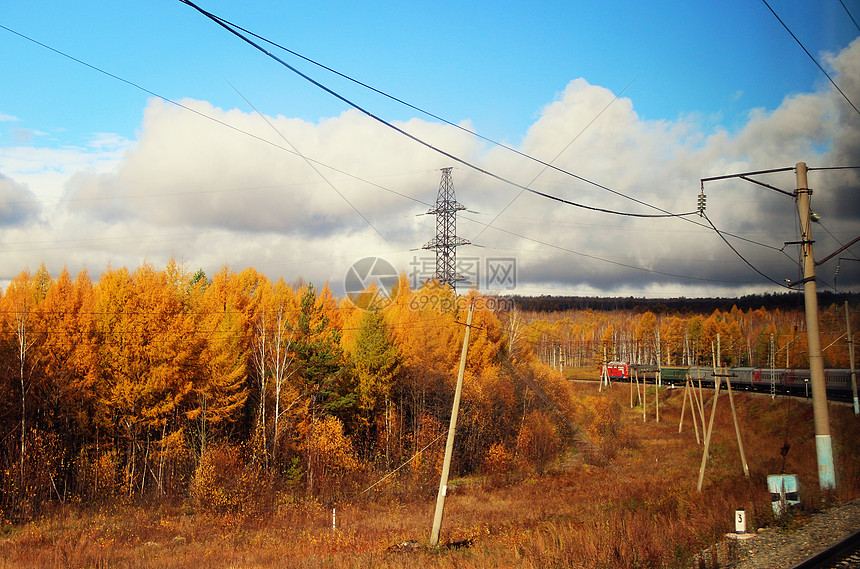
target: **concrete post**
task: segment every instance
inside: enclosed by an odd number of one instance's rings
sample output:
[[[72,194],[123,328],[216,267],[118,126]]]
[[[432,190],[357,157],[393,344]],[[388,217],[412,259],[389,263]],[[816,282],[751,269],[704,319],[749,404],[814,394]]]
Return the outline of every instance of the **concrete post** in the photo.
[[[835,489],[835,473],[830,432],[824,369],[820,340],[818,308],[811,229],[810,198],[812,191],[808,188],[807,175],[807,166],[803,161],[796,164],[797,190],[797,204],[801,228],[801,239],[804,293],[810,372],[812,390],[815,436],[820,488],[825,491]]]
[[[453,449],[454,439],[460,401],[472,320],[474,304],[474,297],[470,304],[467,320],[455,392],[446,444],[445,452],[433,523],[430,540],[430,546],[434,548],[438,545],[444,508],[444,504],[447,493],[447,485],[450,469],[450,465]]]
[[[846,326],[849,350],[850,370],[851,384],[853,396],[854,410],[855,415],[860,414],[860,404],[858,404],[858,396],[854,358],[854,343],[851,329],[849,308],[848,301],[845,301],[846,321]]]

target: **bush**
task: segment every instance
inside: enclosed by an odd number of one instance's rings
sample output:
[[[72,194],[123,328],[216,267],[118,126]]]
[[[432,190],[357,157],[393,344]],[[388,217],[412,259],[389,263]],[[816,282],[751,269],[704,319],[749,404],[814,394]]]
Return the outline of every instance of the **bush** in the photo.
[[[233,445],[209,447],[201,455],[191,486],[191,495],[197,508],[208,512],[252,514],[272,504],[270,488],[262,469],[254,460],[246,465],[244,448]]]
[[[57,484],[57,479],[61,478],[62,470],[62,460],[61,444],[58,436],[51,432],[32,429],[27,436],[23,459],[10,453],[13,459],[6,463],[7,467],[0,471],[0,522],[4,519],[28,520],[41,513],[45,505],[55,499],[59,501],[63,498]]]
[[[407,491],[427,496],[433,496],[438,489],[439,478],[444,458],[445,442],[444,438],[440,438],[444,431],[439,422],[429,414],[423,414],[419,419],[419,427],[414,435],[413,446],[418,452],[413,456],[408,464],[408,484]]]
[[[589,440],[603,457],[598,463],[615,458],[620,447],[619,440],[621,409],[616,400],[606,396],[587,396],[582,402],[582,410],[584,414],[585,434]],[[588,455],[588,460],[595,460],[598,458]]]
[[[484,461],[484,470],[487,476],[487,484],[492,487],[497,487],[509,484],[517,480],[522,469],[521,465],[514,454],[501,443],[494,443],[490,448]]]
[[[539,475],[546,472],[551,462],[557,458],[562,449],[561,440],[556,426],[542,410],[533,410],[525,417],[517,438],[517,455],[527,462]]]
[[[360,479],[361,474],[366,470],[363,464],[356,458],[349,438],[344,435],[342,422],[334,416],[327,416],[313,423],[307,437],[303,443],[306,460],[307,491],[309,495],[315,496],[329,502],[350,494]]]
[[[75,466],[75,486],[78,497],[83,501],[90,503],[94,501],[107,501],[117,496],[119,488],[120,457],[116,449],[100,450],[91,445],[81,449],[77,456]]]

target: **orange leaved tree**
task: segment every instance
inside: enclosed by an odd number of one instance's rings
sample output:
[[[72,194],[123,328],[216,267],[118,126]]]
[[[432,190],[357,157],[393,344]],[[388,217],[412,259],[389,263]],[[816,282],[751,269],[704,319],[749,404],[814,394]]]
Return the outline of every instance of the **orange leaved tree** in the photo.
[[[151,265],[143,265],[132,275],[125,268],[105,271],[97,287],[96,333],[100,343],[100,364],[103,374],[104,384],[97,407],[97,413],[101,426],[109,436],[124,448],[118,448],[123,457],[123,490],[130,494],[136,489],[143,493],[149,481],[154,481],[160,491],[164,489],[162,477],[151,462],[152,444],[165,440],[176,431],[185,428],[192,405],[190,396],[199,370],[199,357],[202,345],[192,317],[183,306],[184,291],[169,283],[166,271],[156,271]]]

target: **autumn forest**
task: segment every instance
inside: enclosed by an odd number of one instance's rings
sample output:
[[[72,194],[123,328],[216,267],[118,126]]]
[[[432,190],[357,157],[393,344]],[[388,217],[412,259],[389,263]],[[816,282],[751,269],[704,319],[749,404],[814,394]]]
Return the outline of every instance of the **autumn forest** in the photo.
[[[453,292],[430,284],[413,291],[404,276],[383,308],[371,311],[358,309],[349,299],[335,299],[328,287],[271,280],[251,267],[238,273],[226,267],[210,277],[172,262],[165,267],[109,268],[94,282],[87,273],[51,275],[44,268],[15,277],[1,298],[0,361],[4,379],[0,386],[0,519],[29,520],[48,504],[162,499],[185,500],[212,511],[233,512],[307,498],[328,504],[352,498],[369,490],[428,495],[434,494],[462,342],[466,304],[414,302],[428,297],[453,299]],[[598,422],[595,408],[578,416],[561,371],[597,369],[602,358],[679,365],[710,364],[715,336],[720,335],[723,360],[730,365],[806,365],[803,310],[737,310],[699,314],[579,310],[549,313],[492,310],[487,299],[472,291],[475,307],[454,465],[458,474],[503,475],[514,468],[540,473],[570,445],[574,429]],[[847,367],[843,306],[822,307],[822,342],[828,367]],[[851,326],[860,329],[855,309]]]

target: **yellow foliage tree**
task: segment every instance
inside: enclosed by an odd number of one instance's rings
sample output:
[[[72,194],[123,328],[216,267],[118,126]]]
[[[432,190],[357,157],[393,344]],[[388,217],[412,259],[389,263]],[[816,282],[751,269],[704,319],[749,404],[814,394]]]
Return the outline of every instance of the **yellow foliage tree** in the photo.
[[[329,502],[350,494],[364,469],[362,464],[355,455],[350,440],[344,435],[342,423],[335,416],[325,416],[314,421],[302,445],[305,454],[307,492]]]
[[[248,396],[247,374],[248,346],[245,333],[245,315],[241,309],[244,302],[239,289],[237,275],[225,267],[209,284],[202,278],[189,287],[194,311],[198,316],[197,327],[204,335],[199,360],[199,372],[195,379],[188,417],[197,433],[201,452],[213,438],[217,440],[228,435],[240,419]]]
[[[102,426],[108,433],[127,444],[124,482],[126,491],[130,493],[138,486],[142,493],[149,478],[154,478],[160,489],[162,482],[155,474],[149,462],[151,442],[156,442],[182,426],[192,408],[190,398],[198,368],[198,356],[202,347],[193,318],[182,306],[180,291],[169,285],[166,271],[156,271],[151,265],[143,265],[132,275],[125,268],[106,272],[98,282],[96,308],[96,331],[100,344],[100,366],[103,371],[105,384],[97,410]]]

